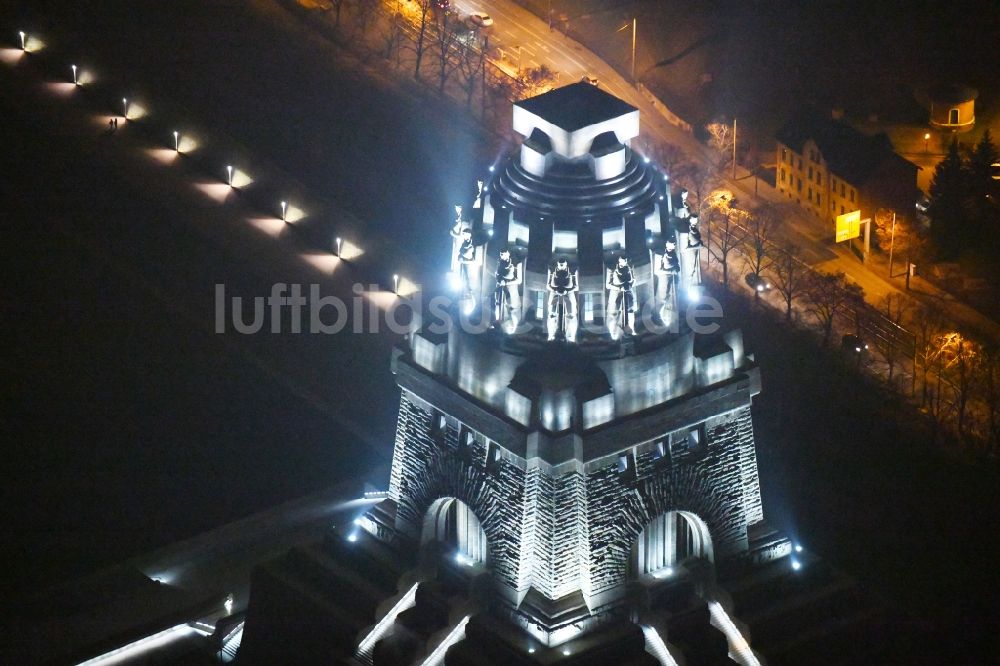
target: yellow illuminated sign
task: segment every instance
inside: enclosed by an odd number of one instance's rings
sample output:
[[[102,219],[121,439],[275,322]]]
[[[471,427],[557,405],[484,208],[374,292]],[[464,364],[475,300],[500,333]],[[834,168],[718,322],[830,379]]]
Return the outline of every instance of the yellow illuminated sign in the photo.
[[[856,238],[860,235],[860,210],[856,210],[836,216],[836,242],[840,242]]]

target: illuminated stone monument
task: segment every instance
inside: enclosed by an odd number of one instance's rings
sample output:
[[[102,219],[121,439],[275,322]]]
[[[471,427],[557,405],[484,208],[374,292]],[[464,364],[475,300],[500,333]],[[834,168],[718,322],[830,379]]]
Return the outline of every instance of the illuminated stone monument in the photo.
[[[750,564],[786,555],[790,544],[764,527],[750,407],[759,386],[758,372],[738,330],[726,330],[710,319],[689,322],[686,311],[704,298],[698,268],[700,247],[689,238],[690,220],[672,214],[668,178],[628,146],[639,133],[639,110],[591,85],[581,82],[514,104],[514,129],[525,138],[517,151],[495,167],[456,234],[477,244],[478,267],[470,272],[466,247],[458,287],[472,305],[453,312],[496,321],[488,330],[467,330],[457,322],[446,333],[417,332],[398,348],[392,363],[402,393],[388,499],[360,523],[370,534],[395,547],[413,550],[437,542],[458,568],[489,572],[498,602],[493,611],[528,632],[541,645],[553,647],[635,612],[634,589],[689,578],[710,586],[715,565]],[[497,289],[516,289],[520,312],[497,310]],[[517,265],[517,283],[498,282],[497,274],[515,274],[497,261],[505,250]],[[622,326],[621,312],[634,310],[630,326]],[[561,270],[569,287],[555,294]],[[553,309],[563,307],[553,336]],[[680,263],[679,272],[655,268]],[[672,281],[657,289],[656,279]]]

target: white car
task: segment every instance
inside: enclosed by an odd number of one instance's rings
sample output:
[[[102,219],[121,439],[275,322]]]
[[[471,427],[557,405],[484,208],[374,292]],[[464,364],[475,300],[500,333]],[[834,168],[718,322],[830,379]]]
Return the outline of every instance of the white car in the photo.
[[[470,25],[478,28],[481,27],[488,27],[493,26],[494,22],[491,16],[483,12],[473,12],[468,16],[467,20]]]

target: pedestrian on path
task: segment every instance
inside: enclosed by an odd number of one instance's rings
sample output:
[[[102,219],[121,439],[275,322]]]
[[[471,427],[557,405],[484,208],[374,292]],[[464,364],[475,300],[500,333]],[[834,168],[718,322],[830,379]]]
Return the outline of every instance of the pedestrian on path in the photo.
[[[118,118],[116,117],[112,120],[114,120],[114,129],[116,130],[118,127]]]
[[[109,120],[108,124],[109,132],[113,132],[115,129],[115,119],[113,118]]]

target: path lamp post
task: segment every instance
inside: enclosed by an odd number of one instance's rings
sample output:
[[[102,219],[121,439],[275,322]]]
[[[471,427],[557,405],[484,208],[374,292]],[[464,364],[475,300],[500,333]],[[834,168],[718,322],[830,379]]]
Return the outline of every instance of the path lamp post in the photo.
[[[74,64],[71,66],[73,78],[73,84],[75,85],[79,85],[77,73],[77,66]]]
[[[393,290],[394,294],[398,295],[399,278],[399,274],[394,274],[393,277],[393,281],[394,285]]]
[[[227,169],[227,176],[228,184],[231,188],[233,185],[233,167],[230,165],[226,167]]]
[[[636,54],[636,39],[637,17],[634,17],[631,23],[632,30],[631,51],[631,80],[634,86],[636,82],[635,76]],[[629,24],[627,23],[617,30],[620,32],[628,28]]]
[[[122,98],[123,117],[126,121],[127,119],[127,115],[128,105],[127,98]]]
[[[282,201],[280,202],[281,212],[281,220],[287,222],[286,215],[287,206],[287,202],[286,201]]]
[[[174,132],[173,130],[173,135],[175,147],[175,152],[179,152],[179,132],[175,130]]]
[[[928,153],[928,149],[930,136],[930,132],[924,134],[925,148],[925,153]]]
[[[342,240],[339,236],[335,239],[336,251],[336,256],[341,259]]]
[[[26,34],[23,30],[18,32],[20,38],[21,48],[22,51],[26,51]]]

